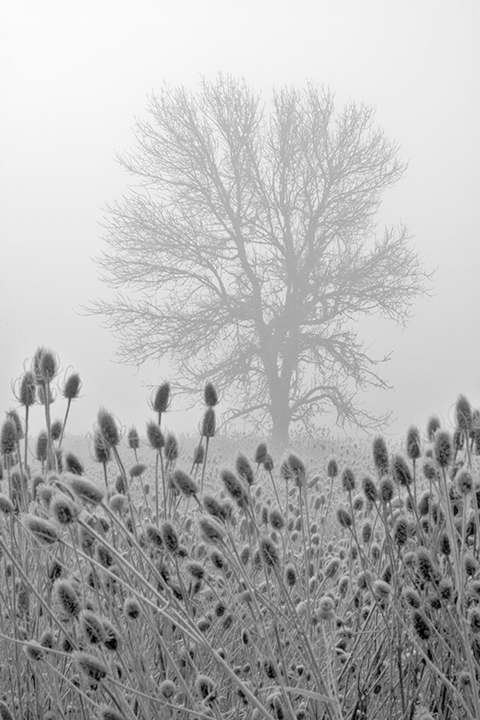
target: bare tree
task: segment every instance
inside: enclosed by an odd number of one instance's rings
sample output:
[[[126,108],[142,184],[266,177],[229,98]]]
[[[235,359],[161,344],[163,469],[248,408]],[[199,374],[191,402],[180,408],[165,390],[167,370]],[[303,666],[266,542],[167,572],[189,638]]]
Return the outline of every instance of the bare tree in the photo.
[[[389,386],[375,371],[380,360],[369,357],[352,324],[361,316],[377,313],[404,325],[413,299],[425,290],[426,279],[405,227],[386,229],[381,239],[375,233],[375,218],[383,191],[397,183],[406,168],[397,160],[397,149],[374,124],[374,110],[363,105],[350,104],[336,113],[331,93],[310,84],[304,90],[286,89],[274,93],[269,113],[259,97],[243,82],[222,75],[214,82],[203,81],[197,95],[180,88],[166,89],[150,99],[151,120],[136,123],[137,150],[119,160],[139,182],[126,198],[109,208],[106,240],[111,249],[98,260],[106,285],[120,290],[112,302],[97,300],[89,310],[105,316],[105,323],[121,340],[120,359],[137,364],[148,358],[171,357],[178,367],[177,384],[187,391],[198,391],[205,379],[213,380],[221,394],[231,397],[230,419],[248,415],[263,426],[267,422],[275,439],[285,443],[292,422],[311,427],[316,416],[334,406],[338,421],[376,429],[386,420],[360,408],[356,398],[359,389]]]

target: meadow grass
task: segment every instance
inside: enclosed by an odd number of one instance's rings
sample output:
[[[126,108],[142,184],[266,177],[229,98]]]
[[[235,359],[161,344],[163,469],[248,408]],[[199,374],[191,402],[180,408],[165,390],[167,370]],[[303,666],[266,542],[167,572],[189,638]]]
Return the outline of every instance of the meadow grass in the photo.
[[[164,383],[153,396],[144,439],[134,427],[124,433],[109,411],[100,408],[96,428],[83,458],[70,448],[65,422],[82,386],[77,375],[56,389],[59,362],[51,351],[41,347],[16,388],[20,410],[9,410],[1,429],[0,557],[0,652],[0,718],[141,720],[201,718],[379,720],[480,719],[479,688],[480,658],[479,479],[480,419],[463,395],[456,400],[456,427],[449,431],[433,417],[423,437],[415,426],[409,429],[402,447],[390,448],[381,436],[368,443],[340,442],[324,432],[314,439],[295,438],[295,452],[272,450],[264,443],[215,433],[215,388],[204,388],[205,411],[198,438],[178,438],[166,428],[171,387]],[[28,413],[39,398],[45,411],[45,430],[36,439],[28,438]],[[51,399],[59,391],[67,401],[64,421],[51,421]]]

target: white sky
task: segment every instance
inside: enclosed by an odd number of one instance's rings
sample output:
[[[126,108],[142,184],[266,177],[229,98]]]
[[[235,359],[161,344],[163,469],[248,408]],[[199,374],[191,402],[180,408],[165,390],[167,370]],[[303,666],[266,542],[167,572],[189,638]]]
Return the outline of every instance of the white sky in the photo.
[[[91,430],[99,405],[107,406],[125,426],[135,423],[142,432],[149,416],[146,385],[174,379],[174,373],[149,362],[139,370],[113,363],[117,342],[100,324],[100,318],[79,315],[82,304],[109,292],[100,282],[92,258],[102,251],[102,209],[127,191],[128,179],[114,159],[115,152],[134,148],[133,122],[147,111],[147,96],[165,83],[196,88],[201,74],[212,80],[220,70],[242,77],[266,94],[274,86],[313,82],[330,86],[340,104],[350,98],[376,106],[378,124],[401,146],[400,158],[410,163],[403,181],[386,195],[380,218],[382,223],[405,223],[415,238],[415,245],[427,269],[437,268],[432,296],[418,300],[406,331],[376,320],[366,324],[365,337],[379,356],[393,350],[392,360],[382,368],[382,376],[394,385],[395,391],[369,394],[365,405],[379,413],[391,409],[397,419],[388,432],[403,433],[412,421],[423,428],[430,414],[437,413],[449,422],[457,395],[464,392],[475,406],[480,406],[480,7],[477,0],[246,0],[17,0],[0,5],[0,410],[16,406],[10,386],[39,344],[49,346],[59,354],[62,368],[73,367],[83,378],[83,397],[72,409],[68,431],[82,433]],[[168,425],[176,431],[195,429],[202,410],[183,413],[174,399]],[[34,408],[35,429],[42,427],[42,408]],[[64,404],[59,399],[52,408],[54,417],[63,415]]]

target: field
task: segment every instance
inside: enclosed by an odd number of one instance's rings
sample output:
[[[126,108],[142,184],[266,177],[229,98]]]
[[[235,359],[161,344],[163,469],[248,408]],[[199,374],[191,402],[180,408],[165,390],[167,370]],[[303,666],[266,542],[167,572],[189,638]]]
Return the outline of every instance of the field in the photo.
[[[294,437],[291,450],[279,452],[260,439],[220,436],[215,432],[215,392],[212,386],[205,388],[205,410],[198,438],[177,438],[168,432],[168,386],[159,387],[143,439],[134,432],[123,433],[108,411],[100,409],[94,437],[70,437],[65,427],[50,422],[48,398],[55,375],[55,363],[42,348],[19,389],[19,412],[9,412],[1,430],[2,472],[0,503],[0,649],[0,719],[99,718],[103,720],[140,720],[200,718],[378,720],[480,719],[479,682],[480,665],[479,478],[480,424],[466,397],[457,398],[456,428],[442,428],[433,417],[424,433],[411,426],[399,447],[389,447],[381,435],[368,442],[336,440],[326,430],[313,438]],[[26,441],[28,410],[35,396],[44,399],[46,434]],[[67,407],[79,394],[74,381],[62,389]]]

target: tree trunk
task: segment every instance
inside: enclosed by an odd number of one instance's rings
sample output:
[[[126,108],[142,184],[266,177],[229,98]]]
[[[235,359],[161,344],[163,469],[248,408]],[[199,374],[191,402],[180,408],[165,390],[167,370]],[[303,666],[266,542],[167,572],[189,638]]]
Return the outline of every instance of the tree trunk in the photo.
[[[272,402],[270,412],[272,420],[272,443],[279,449],[284,449],[288,446],[289,440],[290,411],[288,393],[283,397],[277,396]]]

